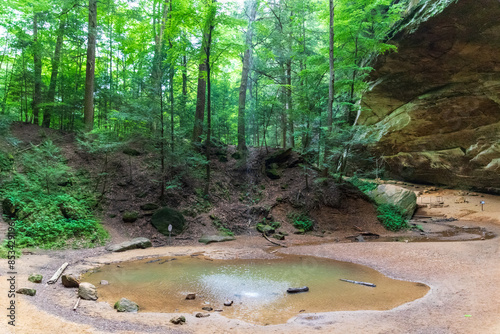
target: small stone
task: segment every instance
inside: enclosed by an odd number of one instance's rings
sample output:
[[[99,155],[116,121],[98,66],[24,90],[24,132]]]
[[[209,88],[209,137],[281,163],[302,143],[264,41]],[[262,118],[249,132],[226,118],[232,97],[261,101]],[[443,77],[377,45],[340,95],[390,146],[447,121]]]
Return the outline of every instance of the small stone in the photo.
[[[78,296],[86,300],[96,300],[98,299],[97,294],[97,290],[95,286],[90,283],[86,282],[83,282],[79,284]]]
[[[224,301],[224,306],[232,306],[233,302],[234,301],[226,301],[225,303]]]
[[[36,291],[35,289],[25,288],[21,288],[17,290],[16,289],[16,293],[21,294],[32,296],[34,296],[36,295]]]
[[[28,279],[30,281],[34,283],[41,283],[43,278],[43,276],[39,274],[31,274]]]
[[[209,311],[213,311],[213,308],[211,307],[203,307],[202,310]]]
[[[78,279],[76,279],[72,274],[68,274],[66,275],[62,275],[61,280],[63,285],[67,288],[78,288],[80,283]]]
[[[191,293],[187,294],[187,295],[185,299],[188,300],[194,300],[196,298],[196,294],[194,293]]]
[[[109,285],[109,282],[106,280],[101,280],[100,283],[102,285]]]
[[[211,315],[209,314],[197,313],[195,316],[195,317],[200,318],[208,317]]]
[[[180,324],[180,325],[185,324],[186,320],[184,316],[178,316],[180,317],[175,317],[171,319],[170,318],[170,322],[177,325]]]

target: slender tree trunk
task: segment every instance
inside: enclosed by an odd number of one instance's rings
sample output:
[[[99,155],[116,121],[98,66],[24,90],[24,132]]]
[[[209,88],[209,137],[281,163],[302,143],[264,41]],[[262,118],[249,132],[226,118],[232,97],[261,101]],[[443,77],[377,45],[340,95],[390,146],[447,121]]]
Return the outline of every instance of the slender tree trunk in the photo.
[[[206,56],[207,72],[207,128],[206,151],[206,155],[207,163],[206,167],[207,181],[205,191],[205,195],[208,195],[210,190],[211,174],[210,156],[211,150],[212,116],[211,118],[211,81],[210,74],[211,70],[210,57],[210,50],[212,39],[212,32],[214,28],[214,21],[216,8],[215,7],[215,0],[213,0],[209,9],[209,15],[207,23],[208,25],[207,41],[205,51]]]
[[[334,11],[335,7],[334,4],[334,0],[329,0],[329,72],[330,76],[329,81],[328,111],[328,116],[327,124],[329,132],[333,131],[332,130],[333,122],[333,104],[335,92],[335,86],[334,88],[335,80],[334,55]]]
[[[250,12],[248,26],[245,40],[246,44],[246,48],[243,59],[243,64],[241,80],[239,92],[238,121],[238,132],[237,136],[238,142],[238,150],[243,151],[247,150],[246,144],[245,131],[245,110],[246,102],[247,84],[250,67],[250,59],[252,55],[252,51],[253,23],[255,21],[257,5],[256,0],[250,0],[249,7]]]
[[[38,21],[39,13],[35,13],[33,19],[33,48],[34,70],[34,84],[33,107],[33,123],[39,126],[39,117],[40,105],[42,102],[42,94],[41,90],[42,80],[42,72],[41,51],[40,42],[39,44],[37,31],[38,29]]]
[[[205,57],[199,65],[198,77],[197,96],[196,104],[194,125],[193,134],[193,142],[197,143],[201,142],[201,136],[203,132],[203,128],[204,114],[206,99],[206,78],[207,68],[206,59]]]
[[[49,88],[47,96],[47,102],[51,103],[55,103],[55,94],[61,54],[61,50],[63,45],[63,39],[65,27],[65,19],[61,18],[58,30],[56,44],[54,54],[52,61],[52,69],[50,81]],[[45,108],[44,113],[44,117],[42,123],[42,127],[50,127],[51,119],[51,110],[55,107],[51,106]]]
[[[87,52],[86,75],[84,105],[84,115],[85,131],[92,131],[94,124],[94,87],[95,65],[95,53],[97,29],[97,0],[89,0],[88,37]]]

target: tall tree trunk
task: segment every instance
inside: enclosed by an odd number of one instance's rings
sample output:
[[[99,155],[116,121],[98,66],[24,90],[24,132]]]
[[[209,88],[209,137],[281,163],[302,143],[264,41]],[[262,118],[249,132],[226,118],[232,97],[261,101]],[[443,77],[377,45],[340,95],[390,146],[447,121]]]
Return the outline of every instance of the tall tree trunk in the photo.
[[[203,132],[204,113],[206,100],[206,78],[207,66],[206,59],[205,57],[199,65],[198,77],[197,96],[196,104],[194,125],[193,134],[193,142],[197,143],[201,142],[201,136]]]
[[[34,70],[34,83],[33,106],[33,123],[39,126],[39,117],[40,105],[42,102],[42,94],[41,90],[42,80],[42,72],[41,51],[40,42],[39,44],[37,31],[38,29],[38,21],[39,13],[34,13],[33,22],[33,48]]]
[[[59,26],[57,36],[56,44],[54,54],[52,61],[52,68],[50,81],[49,88],[47,96],[47,102],[51,103],[55,103],[55,94],[61,54],[61,51],[63,43],[63,39],[65,27],[65,18],[62,17]],[[44,113],[44,117],[42,123],[42,127],[50,127],[51,119],[51,110],[55,107],[51,106],[45,108]]]
[[[334,59],[334,12],[335,8],[334,4],[334,0],[329,0],[329,72],[330,76],[329,81],[328,111],[328,116],[327,124],[329,132],[333,131],[332,130],[333,122],[333,104],[335,92],[335,88],[334,86],[335,82]]]
[[[246,102],[247,84],[250,67],[250,59],[252,55],[252,51],[253,23],[255,21],[257,5],[256,0],[250,0],[249,7],[250,12],[248,26],[245,40],[246,44],[246,48],[243,59],[243,64],[241,80],[239,92],[238,121],[238,132],[237,136],[238,142],[238,150],[245,151],[247,150],[245,139],[245,110]]]
[[[214,28],[214,22],[216,9],[215,6],[215,0],[212,0],[209,10],[209,15],[207,23],[208,27],[207,38],[205,50],[206,57],[207,73],[207,125],[206,152],[207,165],[206,166],[207,181],[205,189],[205,195],[209,194],[211,178],[210,153],[211,153],[211,134],[212,130],[211,109],[211,82],[210,73],[211,69],[210,58],[210,50],[212,38],[212,32]]]
[[[286,112],[288,116],[288,122],[290,127],[290,131],[289,135],[290,139],[290,143],[291,147],[295,147],[294,132],[294,124],[292,112],[292,92],[291,69],[291,63],[292,63],[291,59],[288,59],[286,63],[286,94],[285,99],[286,97]]]
[[[92,131],[94,124],[94,87],[95,65],[95,53],[97,29],[97,0],[89,0],[88,36],[87,51],[86,76],[85,86],[84,109],[84,122],[86,131]]]

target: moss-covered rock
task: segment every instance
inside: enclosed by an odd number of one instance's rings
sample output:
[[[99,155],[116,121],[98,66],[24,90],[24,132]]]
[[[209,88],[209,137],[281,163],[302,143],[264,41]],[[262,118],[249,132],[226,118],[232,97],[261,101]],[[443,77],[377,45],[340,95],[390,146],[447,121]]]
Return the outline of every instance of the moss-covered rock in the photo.
[[[140,248],[143,249],[147,248],[152,247],[152,244],[150,240],[146,238],[142,237],[138,237],[133,239],[129,241],[125,241],[121,243],[117,244],[107,245],[106,250],[114,252],[122,252],[128,250]]]
[[[270,235],[274,233],[275,232],[275,228],[269,225],[264,224],[260,223],[256,226],[257,231],[262,232],[260,233],[265,233],[266,235]]]
[[[153,203],[147,203],[140,206],[141,211],[142,210],[149,211],[158,209],[160,207],[157,204]]]
[[[139,151],[132,148],[125,148],[123,151],[124,154],[131,156],[138,156],[142,154]]]
[[[131,223],[135,222],[138,218],[138,213],[134,211],[125,211],[122,216],[122,220],[126,223]]]
[[[181,212],[171,208],[167,207],[163,207],[157,211],[153,214],[151,222],[154,227],[161,233],[167,236],[169,235],[168,227],[171,223],[172,227],[171,235],[176,235],[180,234],[185,230],[186,226],[186,222],[184,217]]]
[[[266,169],[266,176],[267,176],[271,179],[280,179],[281,177],[281,172],[279,170],[275,169]]]
[[[34,283],[41,283],[43,278],[44,277],[40,274],[31,274],[28,279],[30,281]]]
[[[217,242],[221,242],[235,240],[235,238],[234,236],[224,235],[203,235],[199,240],[200,243],[208,244],[210,243]]]
[[[25,288],[18,288],[20,289],[16,290],[16,293],[21,294],[32,296],[34,296],[36,295],[36,291],[35,289]]]
[[[242,156],[241,152],[237,151],[231,155],[231,157],[237,160],[241,159],[242,157]]]
[[[128,312],[137,313],[139,309],[139,308],[138,304],[125,298],[122,298],[114,304],[114,308],[119,312]]]
[[[272,163],[280,164],[284,163],[289,159],[292,154],[292,147],[288,149],[278,150],[265,159],[265,163],[266,167],[269,167]]]
[[[279,233],[278,234],[274,234],[272,237],[278,240],[285,240],[285,236]]]

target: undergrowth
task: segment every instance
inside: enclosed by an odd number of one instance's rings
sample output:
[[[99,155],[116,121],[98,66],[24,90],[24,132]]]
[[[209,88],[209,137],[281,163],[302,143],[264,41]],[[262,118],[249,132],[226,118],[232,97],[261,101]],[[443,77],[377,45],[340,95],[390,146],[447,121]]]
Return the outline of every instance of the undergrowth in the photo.
[[[296,228],[305,232],[310,231],[313,229],[314,224],[313,220],[304,213],[291,213],[287,216],[291,221],[292,225]]]
[[[349,183],[350,183],[356,187],[365,194],[372,190],[374,190],[378,185],[377,183],[364,181],[358,178],[356,174],[349,179]]]
[[[377,217],[382,224],[383,224],[386,229],[393,231],[398,231],[405,228],[408,228],[407,220],[405,219],[403,214],[399,208],[393,205],[389,204],[382,204],[377,207],[377,213],[378,213]]]
[[[89,180],[82,173],[74,174],[71,168],[67,166],[65,160],[58,147],[48,140],[38,146],[33,146],[11,158],[12,165],[0,171],[0,199],[3,203],[5,215],[14,222],[16,249],[33,247],[46,248],[62,248],[69,247],[78,248],[102,245],[109,235],[93,216],[92,209],[97,205],[97,198],[90,186]],[[0,257],[5,253],[5,243],[0,250]]]

